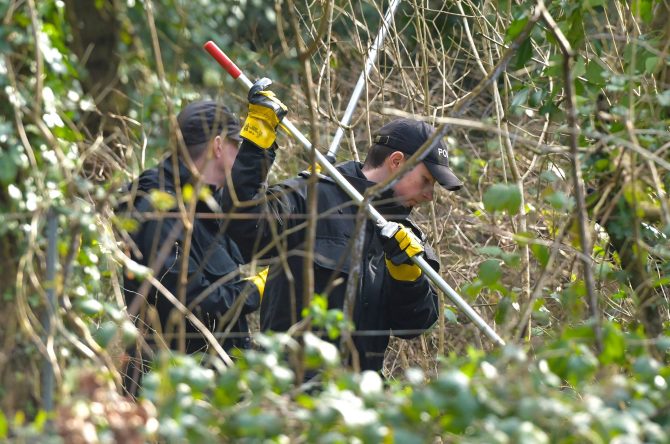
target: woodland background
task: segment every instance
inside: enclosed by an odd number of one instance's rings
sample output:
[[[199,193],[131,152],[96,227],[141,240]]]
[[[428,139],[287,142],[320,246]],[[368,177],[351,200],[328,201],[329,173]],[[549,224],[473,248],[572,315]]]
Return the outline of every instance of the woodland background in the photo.
[[[538,442],[668,442],[670,438],[668,295],[670,288],[670,132],[670,3],[656,0],[467,1],[403,0],[338,156],[341,160],[364,157],[373,129],[397,116],[411,115],[444,126],[453,169],[466,185],[457,193],[438,192],[435,203],[415,210],[415,216],[440,254],[444,277],[509,343],[498,349],[442,296],[443,315],[434,329],[412,342],[394,341],[387,357],[384,382],[375,374],[352,374],[341,368],[329,345],[315,337],[257,336],[258,347],[228,369],[214,356],[205,364],[177,354],[160,358],[137,404],[120,395],[119,374],[123,345],[134,340],[136,331],[125,315],[121,290],[122,264],[128,265],[120,240],[129,225],[112,214],[119,188],[176,146],[175,116],[183,103],[202,97],[220,98],[244,115],[245,93],[201,48],[212,39],[251,77],[272,77],[274,91],[290,108],[290,119],[320,148],[328,147],[388,5],[379,1],[226,0],[4,0],[0,5],[0,291],[0,439],[16,442]],[[271,181],[290,177],[310,164],[310,156],[288,137],[279,136],[283,147]],[[314,325],[334,334],[347,327],[346,320],[317,297],[309,313]],[[324,369],[320,390],[296,385],[285,356],[300,356],[302,366]]]

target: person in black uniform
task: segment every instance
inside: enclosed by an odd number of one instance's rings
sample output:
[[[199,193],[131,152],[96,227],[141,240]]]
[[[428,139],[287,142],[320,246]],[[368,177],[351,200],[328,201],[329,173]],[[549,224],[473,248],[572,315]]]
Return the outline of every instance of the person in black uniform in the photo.
[[[178,298],[212,331],[223,330],[232,333],[222,343],[225,350],[250,348],[251,342],[246,315],[258,309],[263,293],[265,273],[244,280],[240,275],[239,267],[243,259],[238,247],[225,231],[228,221],[222,218],[214,198],[197,201],[189,238],[176,200],[181,196],[186,208],[190,205],[184,195],[200,187],[208,188],[212,196],[219,191],[231,169],[241,141],[239,120],[224,106],[214,101],[207,100],[190,103],[180,112],[177,119],[187,152],[175,157],[171,154],[156,167],[145,171],[129,186],[128,195],[133,197],[117,214],[130,216],[139,222],[139,228],[131,234],[129,249],[133,260],[151,269],[154,275],[168,291]],[[124,293],[129,313],[152,349],[159,349],[161,344],[171,349],[194,353],[207,351],[208,342],[159,290],[145,283],[127,270],[124,277]],[[133,350],[127,374],[127,390],[133,394],[147,361],[138,350]],[[152,206],[152,195],[160,191],[174,197],[172,208],[165,213]],[[185,328],[185,343],[180,344],[180,328]],[[200,177],[195,177],[187,166],[190,162]]]
[[[400,338],[413,338],[436,323],[439,311],[436,293],[429,280],[409,258],[422,253],[430,265],[437,270],[438,264],[433,250],[423,244],[423,235],[408,217],[414,205],[432,200],[435,181],[449,190],[458,190],[462,184],[449,168],[446,145],[439,143],[423,160],[386,190],[373,199],[373,205],[389,222],[382,231],[369,221],[363,224],[364,236],[361,265],[355,285],[346,285],[354,265],[351,259],[354,241],[360,233],[356,231],[356,214],[360,209],[331,178],[320,176],[316,185],[318,215],[312,264],[305,263],[308,174],[262,189],[268,170],[277,155],[276,128],[288,110],[267,87],[272,82],[262,78],[249,91],[249,112],[241,132],[243,142],[231,173],[234,192],[226,188],[220,196],[222,209],[253,215],[231,225],[228,233],[237,242],[247,259],[265,246],[264,257],[283,256],[271,264],[261,308],[261,330],[284,331],[300,320],[303,306],[303,270],[312,265],[314,272],[314,293],[327,295],[329,308],[343,308],[346,298],[353,301],[353,321],[357,331],[375,331],[377,335],[354,335],[355,350],[360,369],[381,371],[390,335],[395,331]],[[364,164],[351,161],[338,165],[337,169],[362,194],[369,188],[394,174],[436,129],[426,123],[407,119],[398,119],[384,126],[377,132]],[[355,288],[356,295],[346,294],[346,287]]]

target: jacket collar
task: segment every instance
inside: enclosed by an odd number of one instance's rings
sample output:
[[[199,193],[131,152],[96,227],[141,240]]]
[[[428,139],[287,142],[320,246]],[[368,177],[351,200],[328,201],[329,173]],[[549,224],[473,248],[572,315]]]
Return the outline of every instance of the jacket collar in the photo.
[[[392,189],[387,189],[382,191],[379,195],[373,198],[373,203],[376,202],[375,208],[388,219],[394,220],[405,219],[408,217],[412,209],[399,205],[394,197],[394,193]],[[362,164],[355,161],[349,161],[338,165],[336,167],[353,187],[362,194],[369,188],[377,184],[368,180],[362,170]]]
[[[173,162],[173,155],[169,155],[154,168],[145,171],[138,177],[138,190],[146,192],[156,189],[162,190],[171,194],[175,194],[176,188],[176,177],[179,178],[179,184],[182,188],[185,184],[194,182],[191,172],[182,160],[177,158],[178,175],[175,175],[175,170]],[[208,212],[212,210],[202,201],[198,201],[196,209],[197,212]],[[207,185],[212,192],[212,196],[216,193],[217,189],[215,185]]]

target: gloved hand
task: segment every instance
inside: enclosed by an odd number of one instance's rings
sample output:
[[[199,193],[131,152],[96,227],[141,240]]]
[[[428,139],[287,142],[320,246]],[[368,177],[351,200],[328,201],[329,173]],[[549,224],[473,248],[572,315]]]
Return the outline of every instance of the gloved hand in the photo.
[[[257,274],[253,276],[251,276],[245,279],[252,282],[257,288],[259,292],[261,300],[262,300],[264,294],[264,290],[267,278],[269,267],[266,267]]]
[[[266,149],[271,147],[276,138],[276,131],[277,127],[288,111],[287,107],[278,99],[272,91],[266,91],[266,88],[270,86],[272,81],[266,77],[256,81],[249,91],[248,96],[249,105],[247,117],[240,133],[240,136],[252,142],[261,148]]]
[[[423,253],[424,249],[420,241],[409,228],[394,222],[387,222],[380,232],[382,240],[382,246],[386,256],[385,260],[388,271],[392,278],[399,281],[405,281],[412,282],[417,280],[422,275],[422,270],[410,260],[411,257]]]

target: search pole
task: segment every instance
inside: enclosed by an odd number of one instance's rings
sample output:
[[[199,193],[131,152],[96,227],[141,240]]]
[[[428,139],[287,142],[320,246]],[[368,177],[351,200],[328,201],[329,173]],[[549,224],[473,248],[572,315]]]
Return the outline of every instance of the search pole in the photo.
[[[349,102],[346,108],[342,119],[338,124],[338,128],[336,132],[326,155],[327,160],[334,164],[336,160],[336,154],[345,131],[345,129],[349,124],[370,72],[376,61],[378,52],[381,48],[394,19],[395,12],[401,0],[393,0],[390,5],[383,19],[380,31],[370,49],[364,69],[360,75]]]

